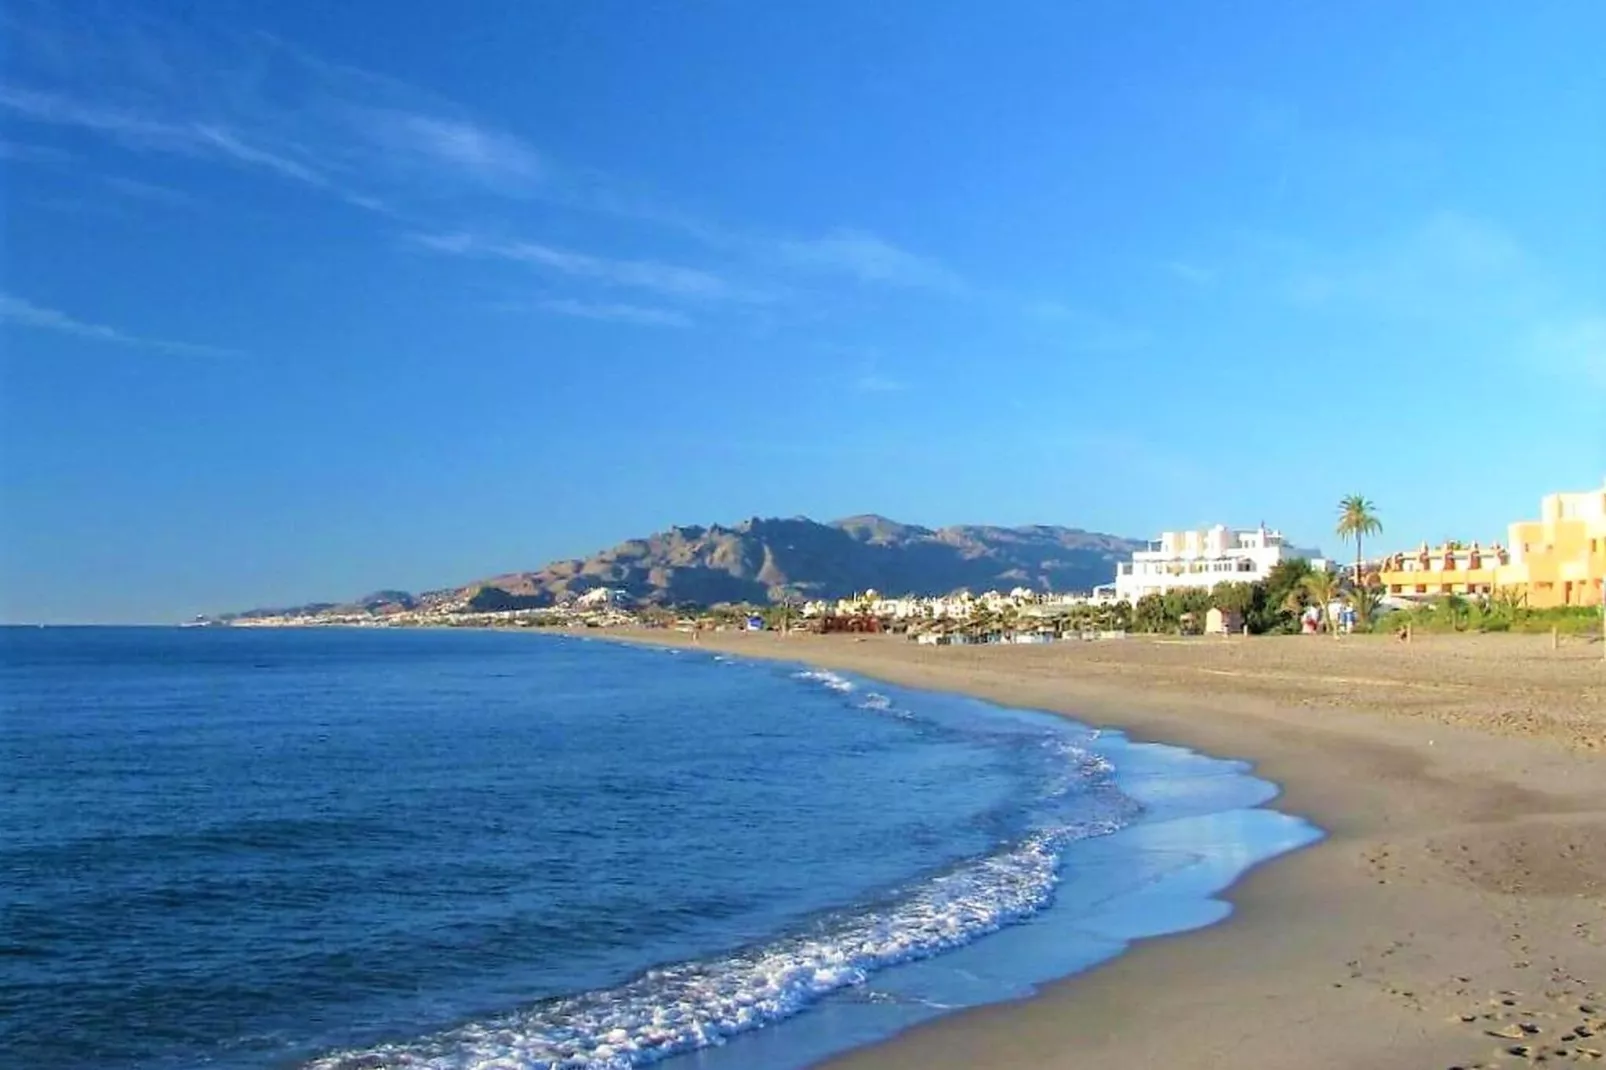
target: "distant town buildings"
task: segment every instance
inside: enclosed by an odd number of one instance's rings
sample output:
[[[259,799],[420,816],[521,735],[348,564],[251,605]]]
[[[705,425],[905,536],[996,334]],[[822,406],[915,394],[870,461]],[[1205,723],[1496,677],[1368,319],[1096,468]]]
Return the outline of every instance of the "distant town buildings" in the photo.
[[[1263,580],[1279,562],[1296,558],[1309,559],[1316,568],[1327,568],[1319,550],[1297,547],[1287,542],[1281,532],[1261,525],[1255,529],[1235,530],[1219,525],[1206,529],[1164,532],[1144,550],[1134,552],[1131,561],[1119,564],[1114,583],[1094,590],[1134,604],[1145,595],[1163,593],[1178,588],[1211,588],[1222,582],[1254,582]]]
[[[1589,491],[1552,493],[1541,500],[1538,520],[1517,521],[1508,527],[1509,547],[1447,544],[1430,550],[1425,544],[1414,551],[1394,554],[1377,563],[1377,579],[1390,595],[1405,597],[1433,597],[1449,595],[1507,595],[1523,599],[1533,609],[1600,605],[1606,576],[1606,486]]]
[[[1508,552],[1497,543],[1485,548],[1475,542],[1467,546],[1449,542],[1431,549],[1423,542],[1416,551],[1397,553],[1383,559],[1376,570],[1378,583],[1388,595],[1408,599],[1460,595],[1490,595],[1501,583],[1498,573],[1510,560]]]
[[[638,606],[626,589],[598,587],[542,607],[483,609],[465,592],[426,604],[329,606],[219,620],[237,627],[343,626],[606,627],[642,623],[664,624],[666,613],[678,628],[725,626],[833,631],[896,631],[938,644],[970,642],[981,636],[1005,636],[1010,642],[1040,642],[1072,625],[1081,632],[1118,630],[1112,622],[1145,597],[1179,589],[1210,590],[1222,582],[1262,583],[1279,563],[1303,558],[1322,571],[1330,568],[1317,549],[1297,547],[1263,524],[1253,529],[1211,528],[1166,532],[1117,566],[1115,581],[1085,593],[1051,593],[1026,587],[977,594],[964,590],[937,596],[892,596],[870,589],[846,598],[786,603],[771,610],[780,617],[774,622],[747,606],[673,612],[663,607]],[[1389,606],[1450,596],[1519,599],[1531,609],[1600,605],[1606,595],[1606,486],[1592,490],[1550,494],[1541,500],[1538,518],[1509,524],[1509,545],[1451,542],[1399,552],[1362,564],[1363,581],[1380,586]],[[1239,634],[1245,625],[1240,613],[1212,607],[1195,626],[1210,634]],[[721,614],[740,613],[730,623]]]
[[[1024,617],[1051,615],[1055,610],[1081,605],[1112,605],[1115,597],[1084,593],[1053,593],[1018,587],[1008,592],[990,591],[978,595],[962,590],[948,595],[887,597],[872,589],[848,598],[811,600],[802,604],[798,611],[804,620],[830,618],[871,618],[897,623],[930,622],[965,622],[987,614],[1000,615],[1012,613]]]

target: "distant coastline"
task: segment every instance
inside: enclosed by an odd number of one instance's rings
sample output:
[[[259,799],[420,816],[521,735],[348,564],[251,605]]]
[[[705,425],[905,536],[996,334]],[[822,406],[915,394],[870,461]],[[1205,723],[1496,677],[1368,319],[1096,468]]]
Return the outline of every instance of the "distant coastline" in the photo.
[[[676,613],[725,605],[799,605],[812,599],[849,597],[870,589],[933,596],[963,590],[1085,591],[1114,577],[1118,562],[1143,544],[1134,539],[1051,525],[1015,527],[964,525],[933,529],[867,514],[824,523],[804,518],[752,518],[733,525],[684,526],[629,540],[584,559],[555,561],[532,571],[506,573],[422,593],[383,589],[353,600],[217,614],[197,619],[233,623],[268,622],[415,623],[463,615],[556,613],[562,611],[647,611]]]

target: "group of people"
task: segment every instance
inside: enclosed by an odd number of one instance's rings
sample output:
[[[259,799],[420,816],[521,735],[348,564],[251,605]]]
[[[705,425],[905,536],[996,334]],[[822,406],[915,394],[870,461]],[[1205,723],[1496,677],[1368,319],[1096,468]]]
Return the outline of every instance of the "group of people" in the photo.
[[[1352,633],[1358,621],[1358,614],[1352,605],[1344,604],[1331,614],[1332,627],[1344,634]],[[1315,634],[1321,631],[1323,618],[1322,607],[1313,605],[1305,607],[1301,615],[1301,629],[1304,634]]]

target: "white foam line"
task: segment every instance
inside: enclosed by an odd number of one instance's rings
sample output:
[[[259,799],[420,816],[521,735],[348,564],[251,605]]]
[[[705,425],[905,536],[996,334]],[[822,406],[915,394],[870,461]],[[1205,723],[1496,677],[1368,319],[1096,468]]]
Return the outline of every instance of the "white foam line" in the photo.
[[[799,679],[816,681],[833,690],[841,692],[851,692],[856,690],[856,685],[842,676],[827,670],[806,670],[795,674],[795,678]]]
[[[833,991],[863,983],[874,971],[953,949],[1041,911],[1053,898],[1060,849],[1069,841],[1116,830],[1117,822],[1099,822],[1037,834],[1003,852],[973,861],[923,883],[878,911],[824,918],[808,932],[720,959],[683,963],[653,970],[617,987],[553,1000],[508,1016],[468,1025],[420,1041],[331,1054],[310,1064],[309,1070],[626,1070],[711,1044],[793,1015]]]
[[[654,969],[618,986],[545,1001],[522,1011],[466,1025],[419,1040],[331,1054],[309,1064],[310,1070],[627,1070],[710,1045],[795,1014],[830,993],[861,984],[877,970],[954,949],[1039,912],[1051,902],[1058,882],[1059,854],[1069,842],[1115,831],[1127,821],[1109,818],[1041,830],[1008,847],[921,882],[866,911],[823,916],[800,933],[717,959],[686,962]],[[1105,781],[1112,768],[1108,760],[1055,735],[1042,743],[1064,761],[1064,776],[1051,785],[1047,797],[1061,796],[1081,785]],[[860,690],[854,682],[827,670],[807,670],[793,674],[845,695],[857,693],[860,708],[898,713],[887,694]]]

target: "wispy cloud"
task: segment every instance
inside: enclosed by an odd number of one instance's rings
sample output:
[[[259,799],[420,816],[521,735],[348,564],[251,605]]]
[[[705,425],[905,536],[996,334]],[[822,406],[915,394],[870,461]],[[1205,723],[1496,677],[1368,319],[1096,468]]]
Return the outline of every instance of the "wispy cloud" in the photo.
[[[286,178],[312,185],[320,186],[329,184],[328,178],[318,170],[285,154],[268,150],[248,143],[226,128],[209,124],[194,124],[191,131],[202,146],[226,158],[245,165],[262,168]]]
[[[434,199],[455,193],[517,192],[542,180],[546,170],[538,153],[520,138],[469,115],[464,109],[399,81],[326,62],[274,37],[133,17],[110,22],[86,20],[70,25],[55,11],[20,35],[0,93],[0,109],[27,123],[77,130],[133,151],[174,155],[243,167],[305,186],[326,189],[361,207],[370,207],[406,196]],[[73,65],[59,62],[63,54],[79,58]]]
[[[198,18],[181,22],[139,14],[108,21],[68,7],[17,0],[28,16],[8,14],[8,62],[0,88],[0,115],[40,129],[91,138],[126,151],[228,168],[330,197],[424,233],[460,227],[476,234],[501,230],[510,199],[536,198],[547,204],[655,229],[659,240],[691,242],[718,268],[694,267],[652,259],[613,259],[535,242],[491,241],[443,233],[424,241],[439,252],[499,259],[604,287],[623,287],[686,300],[722,300],[748,309],[781,303],[802,278],[814,289],[846,283],[954,295],[972,291],[955,270],[865,229],[838,229],[816,236],[796,236],[696,218],[655,195],[575,163],[554,160],[510,124],[499,125],[457,103],[387,76],[329,62],[270,34],[235,30]]]
[[[61,311],[37,305],[25,299],[0,293],[0,321],[34,329],[45,330],[112,344],[150,349],[177,355],[212,357],[239,356],[238,351],[217,347],[138,336],[110,326],[79,320]]]
[[[414,112],[387,110],[374,112],[366,128],[372,138],[395,155],[396,161],[439,172],[439,177],[461,177],[477,182],[500,192],[515,193],[527,190],[541,182],[549,170],[540,155],[523,140],[463,118],[450,118]]]
[[[797,267],[843,274],[862,282],[957,292],[963,288],[960,278],[937,261],[906,251],[872,234],[844,228],[818,238],[781,241],[778,250],[785,261]]]
[[[195,197],[183,191],[159,184],[117,176],[110,176],[102,180],[104,185],[116,192],[138,200],[175,207],[191,206],[198,203]]]
[[[645,326],[681,328],[692,326],[692,319],[680,311],[621,303],[584,301],[566,298],[540,300],[536,306],[537,310],[553,314],[586,319],[619,322]]]
[[[313,186],[329,186],[329,179],[313,167],[290,156],[254,145],[224,126],[191,121],[168,121],[145,113],[82,102],[61,95],[11,87],[0,87],[0,107],[23,119],[37,123],[77,128],[106,137],[132,149],[216,159],[261,169]]]
[[[0,105],[21,119],[39,123],[82,128],[135,146],[160,145],[188,140],[181,128],[125,110],[78,101],[60,94],[7,85],[0,87]]]
[[[1078,351],[1107,353],[1128,352],[1145,348],[1153,342],[1153,334],[1145,328],[1121,323],[1095,312],[1056,301],[1041,301],[1028,305],[1027,312],[1050,324],[1058,340],[1069,347]]]
[[[698,269],[648,260],[630,260],[607,258],[527,241],[502,241],[460,232],[436,235],[417,235],[414,240],[424,247],[443,254],[506,260],[528,264],[547,271],[615,286],[643,289],[678,298],[706,300],[727,299],[741,296],[737,290],[718,276]]]
[[[1166,270],[1181,281],[1197,286],[1208,285],[1216,279],[1216,271],[1186,261],[1178,260],[1172,260],[1165,264]]]

